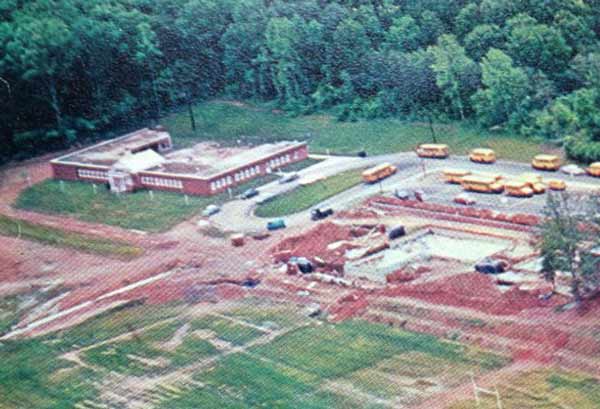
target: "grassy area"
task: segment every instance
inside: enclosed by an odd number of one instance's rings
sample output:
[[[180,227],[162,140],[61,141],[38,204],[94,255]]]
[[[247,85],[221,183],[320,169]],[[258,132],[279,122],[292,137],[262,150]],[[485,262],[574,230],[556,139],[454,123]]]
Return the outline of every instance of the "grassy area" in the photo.
[[[142,248],[127,243],[122,241],[105,239],[97,236],[63,231],[56,228],[44,226],[26,221],[16,220],[0,214],[0,234],[8,236],[17,237],[42,243],[56,246],[70,248],[86,252],[126,258],[132,258],[140,256],[143,252]]]
[[[212,101],[196,105],[194,109],[198,125],[196,132],[191,131],[187,112],[176,113],[164,118],[163,123],[172,133],[175,143],[180,146],[189,146],[201,140],[215,140],[231,145],[241,142],[255,144],[286,139],[308,140],[312,152],[318,153],[353,154],[364,148],[371,155],[411,150],[418,144],[432,141],[431,132],[428,123],[403,121],[396,119],[382,119],[353,122],[340,122],[328,114],[291,117],[263,106],[227,101]],[[518,135],[489,132],[469,123],[451,122],[453,123],[433,124],[438,142],[450,144],[453,154],[463,154],[473,147],[488,147],[495,150],[500,158],[528,162],[540,149],[539,143]]]
[[[210,197],[186,196],[177,193],[140,191],[116,196],[101,185],[95,191],[92,184],[81,182],[71,182],[52,180],[46,180],[23,191],[14,205],[18,208],[52,214],[65,214],[85,221],[109,224],[127,229],[133,229],[151,232],[158,232],[166,230],[198,213],[209,204],[221,204],[231,199],[229,193],[224,193]],[[275,174],[269,174],[252,180],[231,190],[234,197],[251,188],[255,188],[276,180],[279,176]],[[285,172],[298,170],[314,164],[319,161],[311,159],[283,168]]]
[[[191,324],[193,329],[208,329],[214,331],[217,337],[235,345],[242,345],[264,334],[264,333],[257,329],[230,321],[219,317],[208,316],[204,318],[192,321]]]
[[[508,362],[502,357],[426,335],[413,333],[359,320],[333,324],[307,319],[291,306],[263,303],[265,311],[258,311],[259,302],[234,304],[226,313],[255,323],[276,322],[291,330],[267,343],[254,345],[245,351],[223,355],[217,339],[226,340],[237,346],[243,346],[263,335],[262,331],[216,316],[190,318],[188,307],[182,304],[159,306],[132,303],[106,312],[75,327],[32,340],[17,340],[0,343],[0,394],[3,398],[0,407],[14,409],[25,407],[46,408],[70,408],[86,400],[102,405],[99,388],[105,388],[102,379],[112,372],[128,377],[144,377],[162,374],[175,376],[181,368],[200,363],[205,358],[216,358],[209,366],[199,368],[192,376],[203,386],[176,386],[177,392],[161,393],[162,383],[148,391],[148,401],[168,409],[199,408],[247,409],[252,408],[363,409],[383,409],[380,398],[396,404],[406,398],[413,402],[417,393],[427,397],[452,383],[444,379],[451,378],[458,383],[470,370],[480,373],[500,368]],[[91,347],[79,356],[89,367],[81,367],[60,359],[61,353]],[[552,381],[556,388],[574,384],[579,388],[588,388],[588,379],[561,378]],[[130,337],[119,340],[112,339],[125,333]],[[330,388],[334,384],[343,389]],[[154,399],[162,395],[160,403]]]
[[[277,196],[273,199],[257,206],[255,214],[260,217],[278,217],[296,213],[307,209],[360,183],[361,183],[361,177],[362,169],[343,172],[311,184],[298,187],[289,192]]]
[[[506,383],[498,386],[502,401],[503,409],[535,409],[539,408],[550,409],[572,408],[583,409],[597,409],[600,401],[600,383],[597,379],[575,373],[558,370],[543,369],[521,373]],[[495,397],[483,396],[480,405],[476,404],[474,400],[463,401],[452,405],[449,409],[495,409],[497,406]]]
[[[386,376],[388,386],[396,373],[420,371],[424,379],[449,368],[464,374],[471,370],[482,370],[497,369],[507,362],[495,355],[485,353],[475,354],[472,350],[461,345],[441,341],[431,336],[416,334],[362,321],[351,321],[338,324],[311,325],[299,328],[277,338],[273,342],[251,348],[247,354],[233,354],[222,359],[213,370],[198,373],[194,377],[205,386],[188,391],[181,396],[163,403],[164,408],[210,407],[229,408],[254,408],[258,407],[281,408],[301,407],[314,409],[327,408],[385,408],[377,400],[362,398],[362,392],[373,393],[374,389],[367,379],[349,386],[346,394],[325,388],[329,382],[344,383],[345,379],[373,367],[380,371],[377,375],[382,379]],[[395,392],[385,397],[395,398],[403,393],[412,393],[418,384],[407,386],[399,379]],[[423,369],[418,364],[432,362]],[[403,358],[393,362],[391,358]],[[357,376],[354,381],[361,379]]]

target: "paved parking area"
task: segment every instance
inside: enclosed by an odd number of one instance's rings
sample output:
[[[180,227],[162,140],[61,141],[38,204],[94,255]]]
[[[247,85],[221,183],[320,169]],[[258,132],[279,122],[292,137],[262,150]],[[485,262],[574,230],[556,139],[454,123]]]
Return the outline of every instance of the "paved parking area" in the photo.
[[[392,193],[395,189],[408,191],[410,193],[418,189],[425,193],[425,201],[445,205],[457,205],[452,201],[458,195],[465,192],[460,185],[447,183],[443,179],[441,173],[441,162],[437,162],[435,169],[430,169],[425,177],[419,176],[404,179],[400,182],[393,183],[386,186],[388,192]],[[547,201],[547,193],[535,195],[529,198],[512,197],[505,194],[466,192],[472,198],[476,201],[475,207],[510,213],[519,213],[542,214]],[[561,179],[566,181],[568,185],[568,192],[574,195],[585,193],[600,192],[600,179],[587,176],[573,177],[558,173],[547,173],[533,172],[539,174],[545,179]],[[518,166],[513,169],[502,168],[500,172],[508,178],[532,171]],[[474,171],[478,171],[490,173],[494,168],[490,167],[475,167],[471,165],[462,167]]]

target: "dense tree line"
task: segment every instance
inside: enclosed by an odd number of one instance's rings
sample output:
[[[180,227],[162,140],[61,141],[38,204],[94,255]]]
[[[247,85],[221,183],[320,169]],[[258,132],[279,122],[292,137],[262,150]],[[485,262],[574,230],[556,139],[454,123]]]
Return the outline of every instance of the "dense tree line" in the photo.
[[[164,111],[187,102],[219,95],[274,101],[293,115],[331,109],[342,120],[391,116],[461,119],[473,118],[486,127],[496,127],[564,142],[570,155],[583,161],[600,160],[600,0],[115,0],[0,0],[0,132],[3,139],[0,156],[17,158],[46,149],[62,148],[91,133],[126,127],[161,115]]]

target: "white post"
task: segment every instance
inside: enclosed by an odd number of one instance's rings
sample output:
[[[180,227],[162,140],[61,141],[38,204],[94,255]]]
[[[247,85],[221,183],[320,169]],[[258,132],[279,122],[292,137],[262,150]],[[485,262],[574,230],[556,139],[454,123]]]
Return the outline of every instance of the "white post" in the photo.
[[[65,191],[64,185],[64,181],[62,180],[59,181],[59,186],[62,193],[66,192]]]
[[[327,147],[326,152],[327,156],[330,156],[330,149],[328,148]]]
[[[480,402],[478,388],[475,382],[473,373],[470,374],[470,375],[474,393],[475,397],[476,405],[478,407],[480,406]]]
[[[189,198],[187,194],[185,195],[184,196],[185,204],[188,205],[189,205]]]
[[[95,183],[91,186],[93,186],[93,192],[95,196],[97,193],[97,185]]]
[[[227,190],[230,200],[231,198],[232,200],[233,196],[231,188],[228,187]]]
[[[501,400],[500,394],[496,386],[494,387],[495,391],[497,400],[497,405],[498,409],[503,409],[503,406]]]
[[[152,190],[149,190],[149,195],[151,200],[155,199],[154,198],[154,195]]]

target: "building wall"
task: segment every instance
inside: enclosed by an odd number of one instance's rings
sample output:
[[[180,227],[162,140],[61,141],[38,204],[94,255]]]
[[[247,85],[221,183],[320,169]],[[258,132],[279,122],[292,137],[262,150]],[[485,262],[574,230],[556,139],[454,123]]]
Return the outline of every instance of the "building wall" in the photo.
[[[51,167],[53,172],[53,177],[57,179],[77,181],[77,180],[94,183],[106,183],[108,179],[107,173],[109,169],[103,167],[83,166],[74,164],[60,163],[51,163]]]
[[[298,147],[294,147],[282,152],[248,164],[221,174],[209,179],[204,179],[173,175],[141,172],[133,177],[135,189],[148,189],[184,193],[190,195],[208,196],[218,194],[225,191],[229,188],[241,185],[257,177],[265,175],[271,171],[275,171],[279,168],[307,159],[308,155],[308,149],[306,144]],[[58,163],[51,163],[55,179],[76,180],[98,183],[107,183],[107,179],[95,177],[100,172],[108,172],[108,168],[85,166],[76,164]]]
[[[275,171],[280,168],[307,159],[308,155],[308,148],[305,144],[299,147],[293,147],[289,149],[262,159],[262,160],[250,163],[246,165],[214,177],[207,181],[205,194],[212,195],[220,193],[228,189],[245,183],[255,178],[269,173]]]

